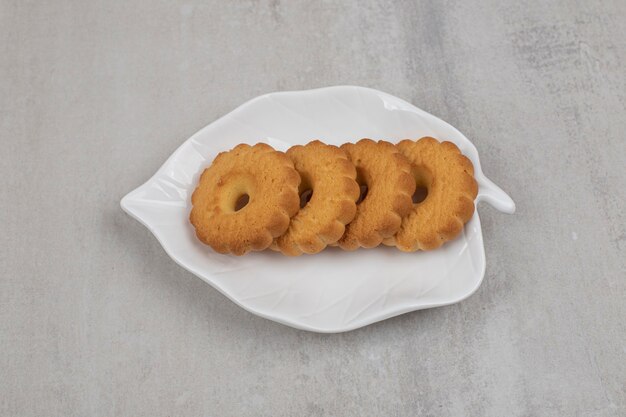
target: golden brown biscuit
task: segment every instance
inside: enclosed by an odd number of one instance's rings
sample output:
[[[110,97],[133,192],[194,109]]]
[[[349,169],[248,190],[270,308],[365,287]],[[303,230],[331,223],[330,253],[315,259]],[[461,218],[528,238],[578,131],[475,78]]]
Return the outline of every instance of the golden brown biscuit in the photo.
[[[428,250],[437,248],[458,235],[466,222],[470,220],[474,211],[474,200],[477,194],[478,187],[473,175],[473,166],[470,160],[461,153],[457,146],[450,142],[440,142],[429,136],[416,141],[403,139],[397,146],[404,155],[411,161],[413,174],[417,184],[416,195],[421,193],[420,202],[416,201],[411,212],[404,218],[400,229],[395,236],[385,240],[384,244],[398,247],[402,251]]]
[[[299,145],[291,147],[287,152],[301,178],[299,190],[301,198],[301,209],[291,220],[288,230],[274,242],[271,249],[280,250],[284,255],[297,256],[303,253],[312,254],[320,252],[329,244],[334,243],[343,236],[345,225],[354,219],[356,211],[356,201],[359,197],[360,191],[356,179],[356,171],[354,165],[349,161],[345,152],[337,147],[315,140],[304,146]]]
[[[355,166],[357,173],[357,183],[366,190],[357,206],[357,212],[354,219],[346,228],[346,232],[338,242],[338,246],[346,250],[354,250],[360,247],[372,248],[379,245],[383,239],[393,236],[400,227],[402,219],[412,208],[412,196],[415,189],[415,181],[411,173],[410,163],[393,144],[385,141],[376,142],[370,139],[362,139],[355,144],[347,143],[341,146]]]
[[[290,219],[298,210],[299,206],[298,186],[301,180],[291,161],[285,154],[262,142],[252,146],[241,144],[227,152],[220,153],[202,174],[191,199],[193,207],[189,218],[196,230],[197,237],[218,252],[242,255],[251,250],[257,251],[268,248],[275,237],[279,236],[287,230]]]

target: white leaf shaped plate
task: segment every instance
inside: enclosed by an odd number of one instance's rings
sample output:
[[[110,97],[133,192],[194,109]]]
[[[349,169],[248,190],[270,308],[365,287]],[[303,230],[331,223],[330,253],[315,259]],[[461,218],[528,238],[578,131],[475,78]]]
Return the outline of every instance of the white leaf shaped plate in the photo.
[[[402,139],[429,136],[454,142],[473,162],[479,191],[476,202],[484,201],[507,214],[515,211],[513,200],[482,173],[476,148],[463,134],[445,122],[401,99],[373,89],[350,86],[339,86],[303,91],[270,93],[253,99],[194,134],[177,149],[150,180],[124,197],[121,202],[122,208],[151,231],[171,258],[184,268],[206,281],[240,306],[255,314],[296,328],[319,332],[339,332],[351,330],[410,311],[456,303],[471,295],[480,286],[485,270],[485,256],[480,222],[477,211],[457,239],[434,251],[407,253],[386,247],[345,252],[332,247],[319,254],[291,258],[269,251],[254,253],[241,257],[217,254],[197,240],[188,219],[191,195],[199,175],[218,153],[241,143],[265,142],[282,151],[295,144],[304,144],[315,138],[336,145],[366,137],[396,142]]]

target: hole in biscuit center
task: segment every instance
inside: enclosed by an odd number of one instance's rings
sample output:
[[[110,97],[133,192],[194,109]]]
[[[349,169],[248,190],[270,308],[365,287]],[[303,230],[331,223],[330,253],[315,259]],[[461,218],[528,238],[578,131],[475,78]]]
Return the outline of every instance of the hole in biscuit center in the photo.
[[[414,204],[419,204],[423,202],[428,198],[429,192],[433,185],[433,177],[430,170],[427,166],[421,165],[412,165],[412,173],[415,179],[416,184],[416,188],[412,196],[412,200]]]
[[[311,199],[313,194],[313,190],[311,189],[305,189],[300,195],[300,208],[303,208],[308,204]]]
[[[360,192],[358,200],[357,199],[356,204],[360,204],[367,196],[368,192],[368,187],[366,184],[362,184],[358,187],[360,188]]]
[[[418,204],[424,201],[428,195],[428,191],[427,187],[418,185],[412,197],[412,200],[414,204]]]
[[[244,208],[249,202],[249,196],[247,193],[242,195],[236,200],[234,210],[236,212]]]
[[[359,197],[356,202],[357,206],[359,204],[367,197],[369,189],[368,186],[364,172],[358,167],[357,166],[356,173],[357,171],[356,181],[359,186],[360,191],[359,196]]]

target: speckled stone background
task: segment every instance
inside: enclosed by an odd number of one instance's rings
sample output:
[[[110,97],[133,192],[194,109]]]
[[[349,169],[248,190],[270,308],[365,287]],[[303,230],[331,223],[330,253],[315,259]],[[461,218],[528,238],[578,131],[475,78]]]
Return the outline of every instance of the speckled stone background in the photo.
[[[5,416],[417,416],[625,416],[626,412],[626,7],[625,1],[450,1],[387,2],[365,1],[47,1],[0,0],[0,415]],[[339,84],[356,84],[380,89],[408,100],[456,126],[477,144],[485,173],[514,197],[519,211],[511,217],[480,205],[487,258],[486,280],[474,296],[457,305],[409,314],[345,334],[319,335],[296,330],[250,315],[169,259],[151,234],[119,209],[119,198],[148,178],[180,143],[200,128],[254,96],[271,91],[300,89]]]

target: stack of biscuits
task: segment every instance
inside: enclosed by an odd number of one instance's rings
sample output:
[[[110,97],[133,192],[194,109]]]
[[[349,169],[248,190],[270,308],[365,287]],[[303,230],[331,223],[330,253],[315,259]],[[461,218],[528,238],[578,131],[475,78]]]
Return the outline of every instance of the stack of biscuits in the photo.
[[[456,237],[473,215],[477,188],[471,161],[452,143],[427,137],[417,140],[404,140],[395,145],[389,142],[366,139],[337,146],[325,144],[318,140],[292,147],[283,153],[264,143],[253,145],[241,144],[227,152],[220,153],[201,175],[197,187],[193,193],[190,220],[199,239],[219,253],[240,255],[269,248],[290,256],[319,253],[328,246],[337,246],[345,250],[375,247],[382,244],[395,247],[402,251],[431,250]]]

